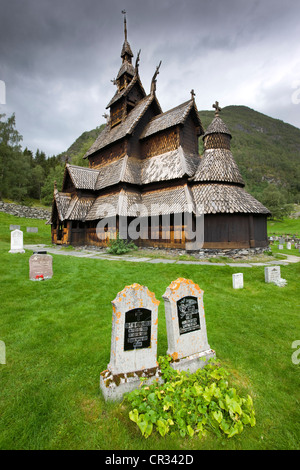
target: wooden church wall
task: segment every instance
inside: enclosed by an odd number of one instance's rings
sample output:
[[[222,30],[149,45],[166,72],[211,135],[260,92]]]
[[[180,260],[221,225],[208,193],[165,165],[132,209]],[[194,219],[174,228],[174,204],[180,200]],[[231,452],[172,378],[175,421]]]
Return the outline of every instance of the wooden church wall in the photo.
[[[184,125],[184,126],[181,127],[180,132],[180,144],[187,153],[196,154],[198,153],[198,142],[197,129],[191,116],[191,114],[187,119]]]
[[[156,115],[152,105],[150,106],[139,121],[135,128],[134,133],[130,139],[128,145],[128,155],[137,158],[143,157],[143,149],[144,141],[139,140],[142,133],[145,127],[154,116]]]
[[[178,127],[174,127],[161,132],[160,132],[143,140],[142,147],[142,154],[144,158],[152,157],[158,155],[177,149],[179,146],[179,132]]]
[[[203,248],[246,248],[250,247],[249,230],[249,216],[246,214],[208,214],[204,216],[204,244]]]
[[[126,155],[126,142],[122,141],[114,144],[107,148],[99,151],[98,153],[93,156],[89,158],[89,164],[90,168],[96,169],[102,166],[112,162],[118,160]]]
[[[268,246],[267,224],[267,217],[264,215],[253,215],[254,234],[255,246],[258,247],[264,247]]]
[[[110,115],[111,123],[112,127],[116,125],[122,121],[125,110],[125,103],[123,99],[121,100],[111,106],[110,111]]]

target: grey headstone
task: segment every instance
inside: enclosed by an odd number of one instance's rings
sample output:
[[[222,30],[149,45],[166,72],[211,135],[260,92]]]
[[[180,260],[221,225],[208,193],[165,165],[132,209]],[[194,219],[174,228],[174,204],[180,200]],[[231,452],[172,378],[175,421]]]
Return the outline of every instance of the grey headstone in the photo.
[[[147,377],[148,383],[158,379],[157,344],[158,306],[160,302],[156,299],[154,294],[149,291],[147,287],[135,284],[124,288],[112,302],[113,307],[111,349],[110,361],[105,371],[101,372],[100,377],[100,387],[106,400],[118,400],[122,398],[123,394],[140,386],[140,376]]]
[[[29,276],[31,280],[42,280],[49,279],[53,277],[53,259],[51,255],[47,254],[33,254],[29,260]]]
[[[203,292],[198,285],[187,279],[179,278],[170,284],[163,296],[165,304],[165,312],[168,342],[168,348],[167,352],[174,361],[170,363],[173,368],[179,370],[188,370],[192,373],[198,369],[203,368],[210,358],[214,357],[215,353],[210,347],[208,343],[207,337],[205,315],[203,301]]]
[[[280,271],[280,266],[272,266],[270,267],[265,267],[265,282],[268,283],[274,283],[278,282],[281,278]]]

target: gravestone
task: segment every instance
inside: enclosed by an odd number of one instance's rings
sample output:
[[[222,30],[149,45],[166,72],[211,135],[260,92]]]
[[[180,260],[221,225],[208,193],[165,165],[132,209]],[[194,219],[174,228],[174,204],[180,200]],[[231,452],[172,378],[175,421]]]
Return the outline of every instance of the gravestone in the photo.
[[[286,244],[286,248],[290,250],[291,248],[291,242],[287,242]]]
[[[38,227],[27,227],[26,229],[28,233],[38,233]]]
[[[278,247],[279,250],[283,250],[284,247],[283,244],[279,244]]]
[[[233,274],[232,277],[233,288],[236,289],[242,289],[244,287],[243,280],[243,273],[235,273],[237,274]]]
[[[183,370],[189,370],[191,373],[205,366],[209,359],[215,356],[215,352],[210,348],[207,338],[206,326],[203,302],[203,292],[197,284],[190,280],[179,278],[170,284],[163,296],[165,304],[165,312],[168,342],[168,348],[167,353],[171,356],[172,360],[170,364],[174,369]]]
[[[159,381],[159,372],[157,360],[157,336],[158,314],[158,306],[160,302],[156,299],[154,294],[149,291],[147,287],[136,284],[124,288],[116,297],[112,302],[113,307],[110,361],[105,371],[101,372],[100,377],[100,387],[104,396],[105,400],[117,400],[122,398],[123,394],[139,387],[141,377],[146,377],[145,383],[150,383],[155,380]]]
[[[281,237],[280,239],[279,237],[279,242],[280,244],[284,244],[285,243],[285,239]]]
[[[10,225],[10,230],[12,231],[13,230],[17,230],[15,229],[20,230],[20,225]]]
[[[11,232],[11,249],[8,251],[11,253],[25,253],[25,251],[23,247],[23,232],[20,230],[16,229]]]
[[[281,278],[280,270],[280,266],[273,266],[271,267],[265,267],[265,282],[268,283],[273,283],[279,287],[283,287],[286,286],[287,282],[285,279]]]
[[[42,280],[49,279],[53,277],[53,260],[52,256],[48,254],[44,254],[34,253],[29,260],[29,274],[30,280]]]
[[[281,278],[280,271],[280,266],[273,266],[269,267],[265,267],[265,282],[268,283],[276,282]]]

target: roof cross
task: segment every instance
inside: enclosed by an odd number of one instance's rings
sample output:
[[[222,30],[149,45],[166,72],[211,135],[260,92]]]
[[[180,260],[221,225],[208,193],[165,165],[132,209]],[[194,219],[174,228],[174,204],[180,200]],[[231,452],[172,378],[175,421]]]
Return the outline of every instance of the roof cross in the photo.
[[[215,107],[215,117],[219,117],[219,113],[221,110],[220,106],[219,108],[219,103],[217,100],[212,106],[214,109]]]
[[[194,91],[194,89],[192,89],[190,93],[191,93],[191,99],[193,99],[193,101],[196,95]]]

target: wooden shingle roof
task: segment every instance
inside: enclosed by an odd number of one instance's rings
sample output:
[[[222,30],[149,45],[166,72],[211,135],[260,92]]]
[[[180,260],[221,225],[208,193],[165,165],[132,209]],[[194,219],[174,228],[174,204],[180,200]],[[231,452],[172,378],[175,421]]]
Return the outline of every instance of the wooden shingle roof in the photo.
[[[81,167],[73,165],[66,164],[66,170],[69,174],[72,181],[76,189],[87,189],[94,190],[96,182],[99,174],[99,170],[92,169],[85,167]],[[66,171],[65,174],[66,177]]]
[[[64,221],[71,199],[71,194],[67,193],[60,193],[56,188],[54,191],[54,203],[56,204],[57,210],[60,220]]]
[[[141,136],[141,139],[148,137],[156,133],[177,125],[184,123],[188,115],[193,108],[196,110],[195,115],[202,133],[204,132],[203,129],[196,106],[193,99],[188,101],[164,113],[158,115],[151,119],[151,120],[145,128]]]
[[[192,212],[195,206],[192,200],[190,192],[186,184],[163,189],[141,192],[137,190],[126,190],[122,189],[121,191],[106,195],[104,194],[97,197],[87,215],[85,220],[97,220],[106,217],[112,217],[117,215],[122,216],[134,217],[138,216],[143,217],[162,215],[172,213]]]
[[[117,90],[115,94],[106,107],[106,109],[111,108],[109,107],[123,97],[127,96],[136,83],[140,86],[140,89],[144,97],[146,96],[146,93],[143,87],[138,74],[136,72],[133,78],[130,82],[127,87],[122,89],[121,91]]]
[[[118,125],[112,128],[108,125],[105,127],[96,140],[85,155],[84,158],[86,158],[91,155],[98,151],[132,133],[135,127],[141,118],[154,100],[156,100],[155,95],[151,94],[143,99],[134,107],[125,120]]]
[[[143,160],[141,168],[141,184],[148,184],[152,182],[165,181],[184,177],[185,175],[189,176],[193,175],[200,161],[199,156],[186,154],[181,147],[180,147],[175,150]]]
[[[269,210],[253,197],[240,187],[227,184],[197,184],[191,188],[194,200],[200,213],[208,214],[225,213],[237,213],[270,214]]]
[[[230,150],[218,148],[216,149],[206,149],[197,170],[195,174],[191,179],[191,181],[200,182],[213,182],[234,183],[243,186],[245,186],[242,176]]]
[[[221,133],[228,134],[231,138],[231,134],[228,128],[223,121],[219,116],[216,116],[208,127],[203,137],[203,139],[206,135],[214,133]]]
[[[76,196],[74,196],[70,202],[67,212],[66,211],[65,219],[70,220],[85,220],[85,219],[95,200],[95,197],[80,197]]]

